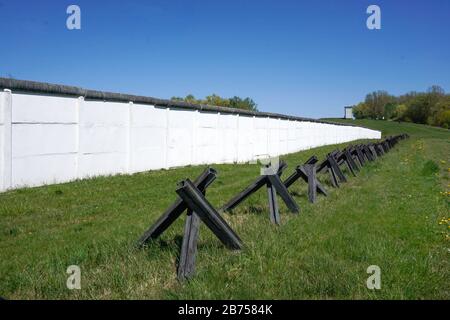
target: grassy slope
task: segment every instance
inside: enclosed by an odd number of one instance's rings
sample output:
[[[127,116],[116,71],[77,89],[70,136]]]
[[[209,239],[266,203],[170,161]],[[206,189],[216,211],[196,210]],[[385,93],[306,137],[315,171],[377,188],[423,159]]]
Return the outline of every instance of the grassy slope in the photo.
[[[282,227],[272,226],[268,220],[265,191],[256,194],[231,215],[225,217],[247,245],[242,252],[229,252],[202,225],[197,262],[197,277],[186,285],[179,284],[175,277],[177,253],[184,222],[180,220],[157,241],[144,250],[133,250],[133,244],[147,226],[155,220],[173,200],[176,182],[186,177],[193,178],[202,171],[203,167],[189,167],[172,170],[93,179],[45,187],[13,191],[0,195],[0,295],[9,298],[220,298],[284,298],[288,299],[329,298],[449,298],[449,248],[447,223],[438,223],[443,217],[448,218],[449,200],[444,191],[449,189],[449,131],[424,126],[376,121],[357,121],[361,125],[382,130],[386,134],[408,132],[412,139],[401,142],[396,149],[377,162],[367,165],[356,178],[352,178],[340,189],[331,189],[325,176],[319,176],[331,192],[328,198],[320,197],[317,204],[311,205],[305,199],[305,184],[296,184],[291,190],[301,208],[301,216],[293,216],[281,205]],[[220,175],[207,192],[213,205],[220,206],[259,175],[256,165],[216,165]],[[290,164],[286,176],[298,164],[315,154],[321,157],[336,146],[327,146],[289,155],[283,158]],[[82,272],[82,290],[68,291],[65,286],[67,277],[65,270],[71,264],[80,265]],[[382,289],[374,292],[366,288],[366,267],[376,264],[382,268]]]

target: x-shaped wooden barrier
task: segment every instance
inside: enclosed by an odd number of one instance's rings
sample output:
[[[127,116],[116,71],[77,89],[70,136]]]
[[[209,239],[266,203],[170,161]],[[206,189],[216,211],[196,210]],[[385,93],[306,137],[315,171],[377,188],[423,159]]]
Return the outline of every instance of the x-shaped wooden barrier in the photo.
[[[195,259],[197,251],[197,241],[199,233],[199,225],[201,220],[213,232],[226,247],[234,250],[242,248],[242,242],[238,236],[208,201],[205,196],[207,187],[216,179],[216,172],[213,168],[208,168],[193,182],[187,179],[180,182],[176,191],[179,197],[166,211],[143,235],[138,242],[138,246],[142,246],[151,239],[155,239],[160,235],[185,211],[187,216],[185,224],[184,233],[178,267],[178,279],[183,280],[191,277],[195,271]]]
[[[352,174],[352,175],[356,176],[356,172],[358,169],[357,165],[354,162],[352,157],[348,155],[345,151],[334,150],[331,154],[336,160],[338,166],[345,164],[346,166]]]
[[[254,182],[234,197],[226,204],[221,209],[221,211],[228,211],[234,208],[252,194],[254,193],[264,186],[266,186],[267,190],[269,209],[269,213],[270,221],[275,224],[280,224],[280,219],[277,199],[276,194],[278,193],[292,213],[299,213],[299,209],[296,203],[291,196],[280,178],[283,171],[287,166],[286,162],[281,162],[276,173],[265,174],[258,177],[255,182]]]
[[[329,172],[331,180],[333,187],[340,187],[339,183],[342,182],[346,182],[347,180],[340,168],[334,156],[331,153],[327,154],[326,159],[318,166],[317,171],[319,173],[325,170]]]
[[[364,157],[359,148],[356,147],[358,146],[351,145],[347,147],[354,161],[358,163],[359,167],[363,167],[365,163],[365,161]]]
[[[284,182],[285,187],[288,188],[296,181],[301,178],[308,184],[308,198],[311,203],[316,203],[317,193],[318,192],[326,196],[328,195],[325,189],[322,185],[317,179],[316,175],[317,171],[316,164],[318,160],[316,156],[312,156],[302,165],[297,166],[294,171]]]

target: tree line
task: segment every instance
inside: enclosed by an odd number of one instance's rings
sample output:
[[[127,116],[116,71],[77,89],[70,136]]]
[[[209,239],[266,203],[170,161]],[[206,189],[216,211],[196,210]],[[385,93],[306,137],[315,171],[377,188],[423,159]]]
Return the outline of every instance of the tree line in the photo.
[[[353,107],[353,113],[356,119],[378,119],[393,120],[418,123],[450,128],[450,94],[446,94],[444,90],[439,86],[433,85],[425,92],[417,92],[413,91],[399,96],[390,95],[387,91],[380,90],[367,94],[364,101],[359,103]]]
[[[210,95],[203,99],[197,99],[191,94],[184,97],[172,97],[171,100],[176,101],[182,101],[195,104],[203,104],[221,107],[225,107],[241,109],[252,111],[258,111],[256,103],[249,97],[243,98],[236,96],[229,98],[224,98],[219,96],[215,94]]]

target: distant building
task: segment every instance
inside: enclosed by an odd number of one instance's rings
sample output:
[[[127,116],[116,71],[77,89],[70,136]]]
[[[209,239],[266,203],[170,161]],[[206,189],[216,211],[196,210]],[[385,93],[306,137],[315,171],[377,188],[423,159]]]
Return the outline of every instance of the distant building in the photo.
[[[344,106],[345,112],[344,119],[354,119],[353,112],[353,107],[351,106],[346,106],[345,108]]]

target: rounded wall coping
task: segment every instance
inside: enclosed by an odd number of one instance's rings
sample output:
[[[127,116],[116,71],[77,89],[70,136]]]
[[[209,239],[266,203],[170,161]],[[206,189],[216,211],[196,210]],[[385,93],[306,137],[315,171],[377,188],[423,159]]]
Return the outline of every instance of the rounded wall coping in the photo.
[[[24,80],[20,80],[0,77],[0,89],[8,89],[14,91],[26,93],[33,93],[54,95],[78,97],[84,97],[84,99],[117,102],[131,102],[141,104],[153,105],[157,107],[186,109],[204,111],[217,112],[229,114],[237,114],[246,116],[265,117],[281,119],[329,124],[341,126],[358,127],[365,128],[351,124],[341,123],[287,115],[267,112],[258,112],[234,108],[214,106],[202,104],[194,104],[181,101],[176,101],[145,96],[134,95],[102,91],[86,89],[79,87]]]

